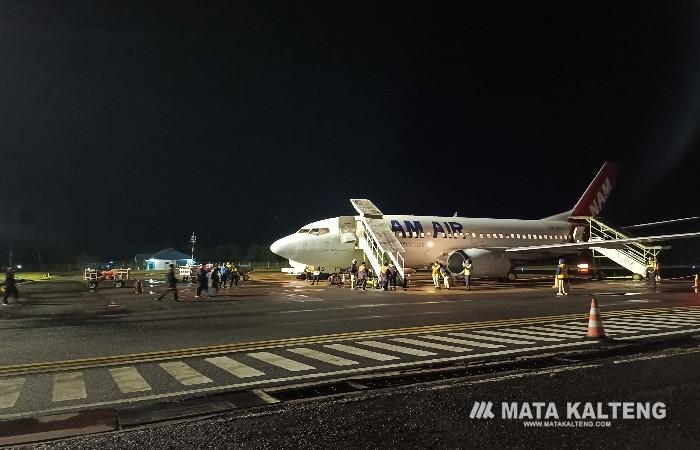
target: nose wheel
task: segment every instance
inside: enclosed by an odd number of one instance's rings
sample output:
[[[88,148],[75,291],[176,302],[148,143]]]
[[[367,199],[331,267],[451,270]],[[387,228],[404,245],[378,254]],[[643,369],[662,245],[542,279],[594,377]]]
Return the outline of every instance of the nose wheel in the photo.
[[[512,271],[509,271],[506,277],[507,281],[513,281],[517,280],[517,276],[516,272]]]

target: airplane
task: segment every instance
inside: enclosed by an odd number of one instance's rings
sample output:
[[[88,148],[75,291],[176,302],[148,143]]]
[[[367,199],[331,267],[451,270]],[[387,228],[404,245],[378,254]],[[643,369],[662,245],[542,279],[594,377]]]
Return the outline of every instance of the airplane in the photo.
[[[448,270],[454,273],[462,271],[462,262],[469,257],[473,263],[472,276],[513,280],[517,278],[514,268],[537,261],[550,261],[577,254],[582,250],[594,248],[622,248],[625,244],[655,242],[673,239],[695,237],[700,233],[687,233],[604,240],[584,240],[587,227],[581,217],[595,217],[599,215],[616,183],[618,164],[608,161],[602,167],[576,204],[571,210],[551,216],[534,220],[401,215],[384,215],[371,201],[364,199],[350,199],[360,216],[343,216],[319,220],[303,226],[297,232],[275,241],[270,247],[272,252],[297,263],[336,269],[340,271],[350,266],[352,259],[362,261],[365,255],[357,246],[363,218],[371,217],[383,221],[389,233],[394,233],[402,248],[404,274],[428,266],[437,261],[447,265]]]

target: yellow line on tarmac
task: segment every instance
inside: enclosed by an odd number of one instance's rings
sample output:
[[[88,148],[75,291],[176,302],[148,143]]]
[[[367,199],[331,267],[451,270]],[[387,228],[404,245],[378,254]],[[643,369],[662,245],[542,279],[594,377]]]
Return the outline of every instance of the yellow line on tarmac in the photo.
[[[518,325],[588,318],[588,313],[547,316],[529,317],[478,322],[472,322],[364,331],[249,342],[180,349],[176,350],[159,351],[69,360],[0,366],[0,377],[4,376],[51,372],[159,361],[173,359],[266,349],[361,339],[386,337],[399,335],[444,332],[493,327]],[[604,313],[603,317],[659,312],[678,311],[698,308],[690,307],[667,307],[661,308],[623,310]]]

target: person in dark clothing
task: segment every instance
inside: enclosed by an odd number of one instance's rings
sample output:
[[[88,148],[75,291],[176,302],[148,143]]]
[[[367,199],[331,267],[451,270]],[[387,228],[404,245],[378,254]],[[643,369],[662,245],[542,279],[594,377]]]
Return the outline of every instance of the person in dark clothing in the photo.
[[[207,272],[206,268],[202,265],[197,272],[197,286],[195,298],[200,298],[202,291],[208,291],[208,281]]]
[[[388,281],[391,286],[391,290],[395,290],[397,289],[397,285],[398,271],[396,267],[393,263],[390,263],[388,267]]]
[[[14,275],[14,270],[9,266],[6,272],[5,285],[5,289],[2,306],[10,306],[8,301],[9,297],[18,298],[19,296]]]
[[[230,287],[234,286],[234,283],[236,289],[238,288],[238,284],[240,279],[240,270],[238,266],[239,265],[234,264],[232,267],[230,275]]]
[[[175,275],[174,268],[174,264],[169,264],[169,270],[166,276],[166,280],[167,290],[155,299],[156,301],[160,301],[168,294],[173,293],[174,301],[178,301],[177,279]]]
[[[221,287],[225,289],[227,287],[227,283],[229,275],[229,271],[226,265],[220,268],[221,283]]]
[[[210,286],[211,290],[209,295],[217,296],[219,288],[221,279],[220,274],[220,269],[217,265],[210,273]]]

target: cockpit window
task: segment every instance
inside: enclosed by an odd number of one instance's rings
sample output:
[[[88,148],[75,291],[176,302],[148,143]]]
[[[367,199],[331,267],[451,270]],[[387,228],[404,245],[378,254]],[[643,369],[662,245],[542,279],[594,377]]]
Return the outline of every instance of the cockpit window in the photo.
[[[328,233],[331,231],[327,228],[314,228],[309,231],[309,234],[317,236],[323,235]]]
[[[296,233],[308,233],[309,231],[309,229],[301,228],[303,229],[301,229]]]

